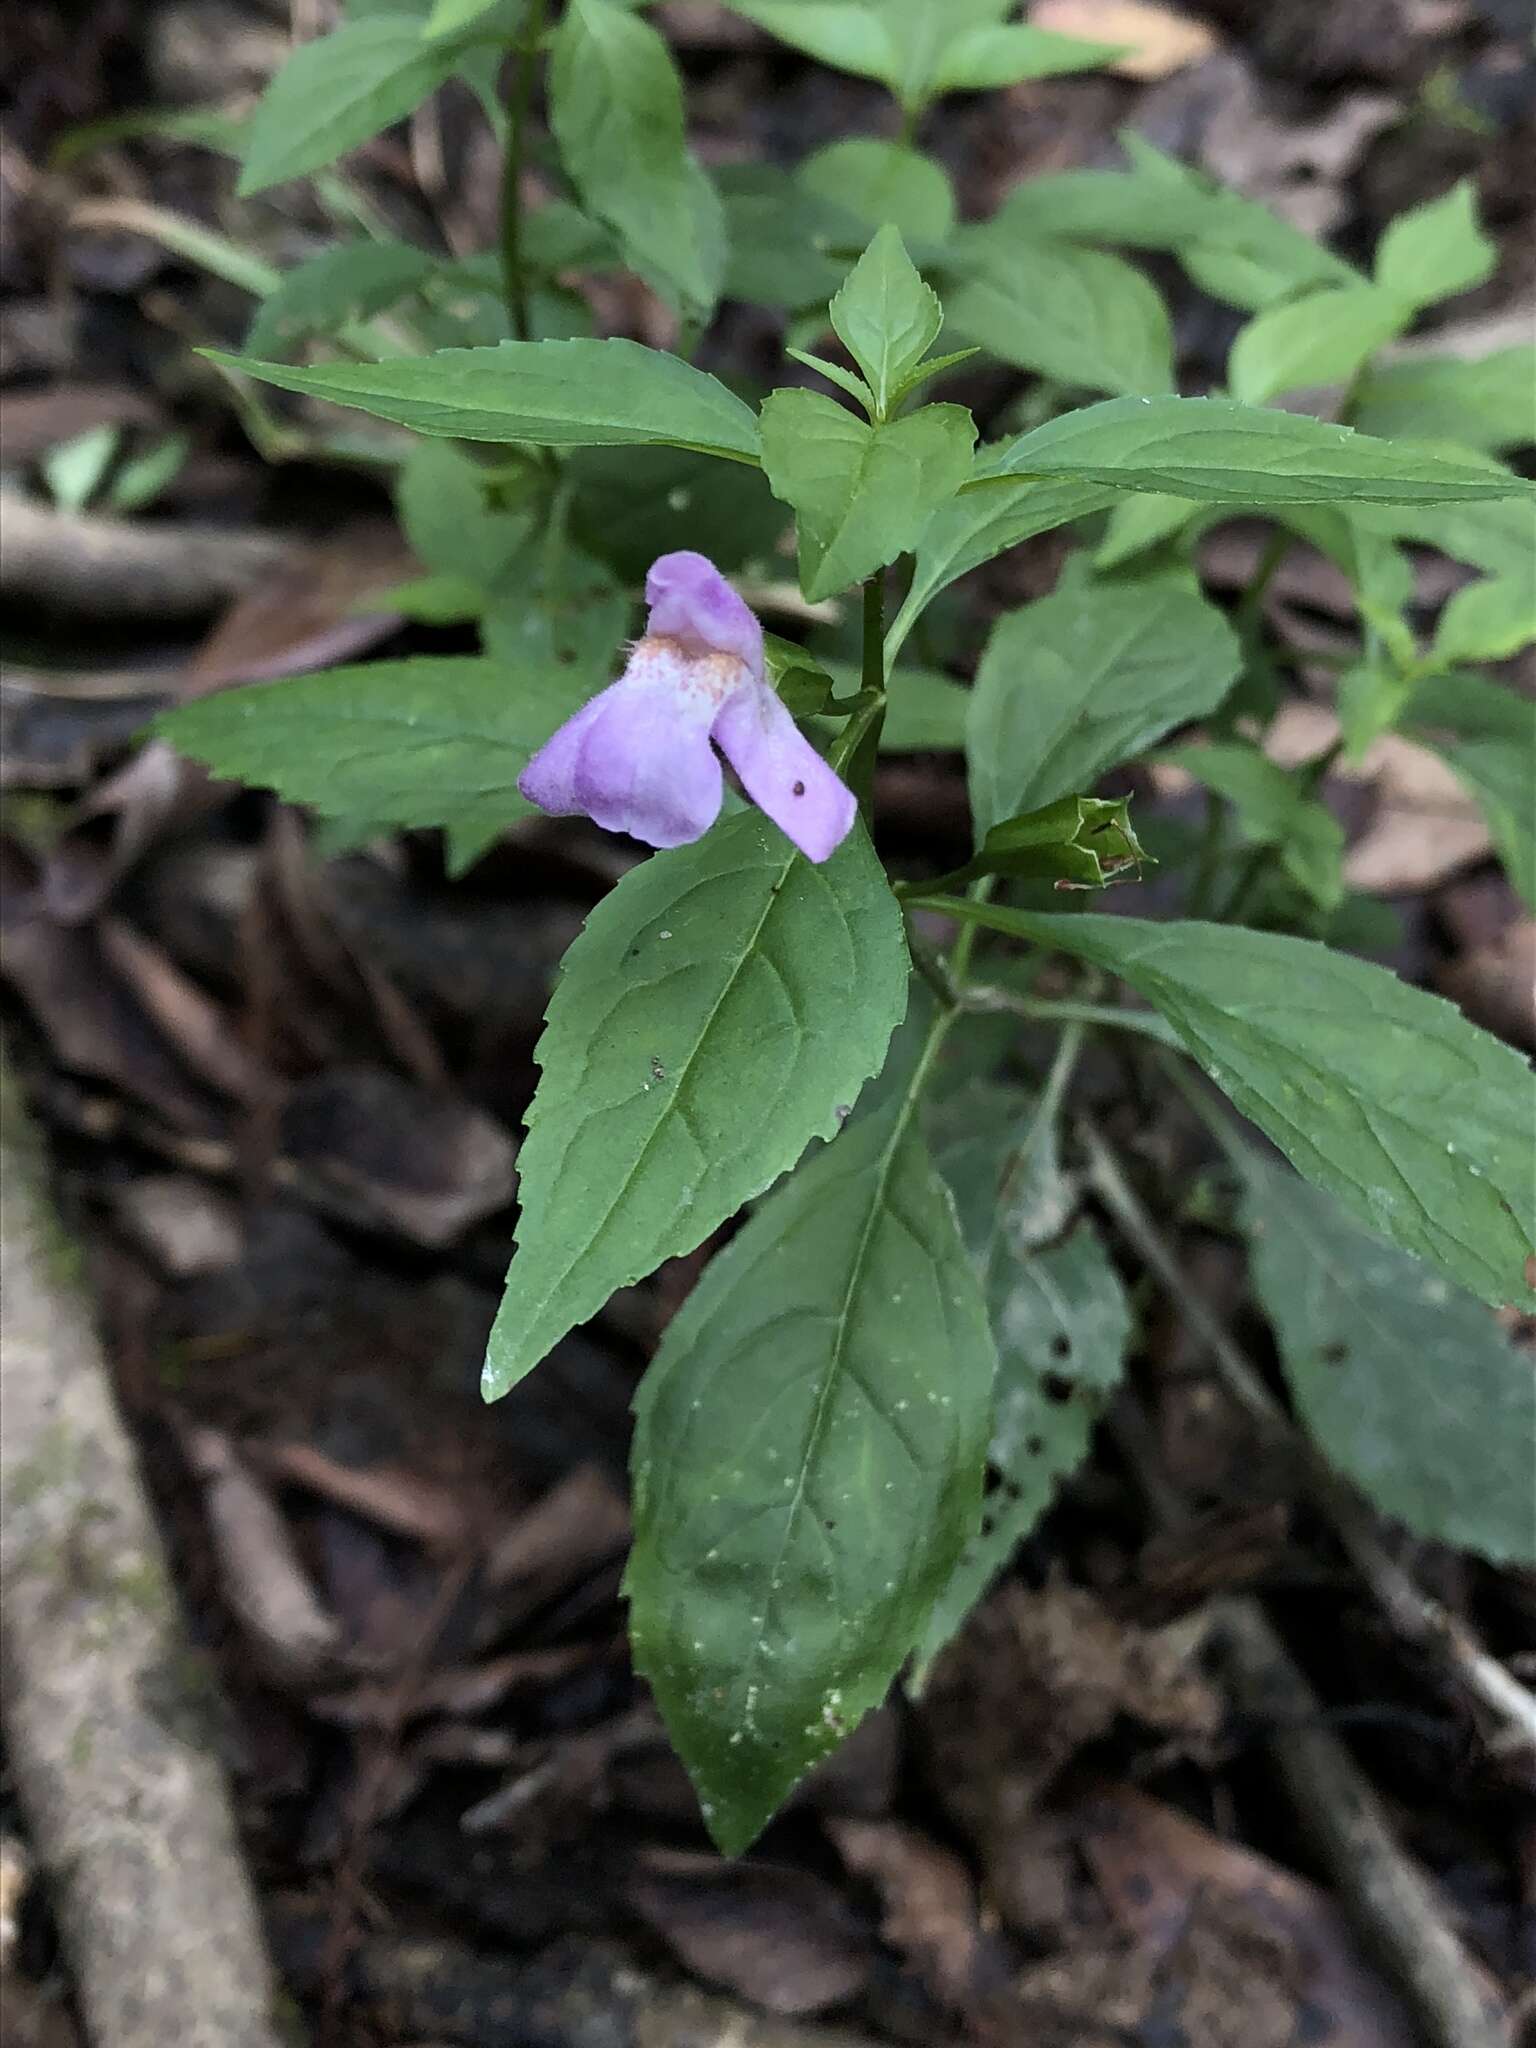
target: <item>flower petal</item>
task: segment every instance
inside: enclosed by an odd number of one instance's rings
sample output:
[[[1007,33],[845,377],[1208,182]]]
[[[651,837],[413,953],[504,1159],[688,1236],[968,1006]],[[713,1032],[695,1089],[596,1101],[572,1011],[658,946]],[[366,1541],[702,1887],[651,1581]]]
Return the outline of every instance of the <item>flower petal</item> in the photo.
[[[764,673],[763,629],[749,607],[707,558],[693,551],[677,551],[656,559],[647,575],[648,634],[676,639],[690,653],[717,651],[737,655],[759,679]]]
[[[623,831],[659,849],[697,840],[717,818],[723,795],[723,777],[707,736],[718,699],[696,686],[691,665],[676,650],[641,642],[624,675],[575,714],[533,758],[519,779],[519,791],[552,815],[584,814],[605,829]]]
[[[711,730],[713,738],[735,770],[748,796],[773,820],[812,862],[827,860],[849,831],[858,812],[854,795],[802,735],[782,702],[765,682],[753,680],[732,693],[723,704]]]

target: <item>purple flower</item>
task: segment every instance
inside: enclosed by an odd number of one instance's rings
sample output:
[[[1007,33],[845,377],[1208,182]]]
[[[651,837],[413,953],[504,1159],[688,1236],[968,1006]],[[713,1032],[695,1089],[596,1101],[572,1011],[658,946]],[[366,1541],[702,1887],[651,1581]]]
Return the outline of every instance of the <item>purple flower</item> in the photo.
[[[659,849],[697,840],[717,818],[724,793],[717,747],[736,772],[747,794],[813,862],[825,861],[849,831],[857,811],[854,796],[800,732],[765,676],[762,630],[752,611],[704,556],[683,550],[658,558],[647,575],[648,620],[645,635],[635,643],[623,675],[570,718],[534,756],[517,782],[521,795],[551,815],[585,814],[607,829],[623,831]]]

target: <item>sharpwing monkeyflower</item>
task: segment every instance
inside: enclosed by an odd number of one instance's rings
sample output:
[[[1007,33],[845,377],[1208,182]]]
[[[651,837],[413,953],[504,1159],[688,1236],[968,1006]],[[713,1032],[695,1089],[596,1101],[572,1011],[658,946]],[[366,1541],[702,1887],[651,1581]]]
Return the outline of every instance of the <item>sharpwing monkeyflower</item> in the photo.
[[[762,629],[752,611],[707,558],[685,550],[658,557],[646,577],[649,618],[621,677],[570,718],[533,757],[517,783],[522,796],[551,815],[585,815],[609,830],[623,831],[659,849],[697,840],[717,818],[723,800],[723,775],[716,747],[734,769],[746,793],[813,863],[826,860],[847,834],[857,813],[853,794],[803,736],[766,678]]]

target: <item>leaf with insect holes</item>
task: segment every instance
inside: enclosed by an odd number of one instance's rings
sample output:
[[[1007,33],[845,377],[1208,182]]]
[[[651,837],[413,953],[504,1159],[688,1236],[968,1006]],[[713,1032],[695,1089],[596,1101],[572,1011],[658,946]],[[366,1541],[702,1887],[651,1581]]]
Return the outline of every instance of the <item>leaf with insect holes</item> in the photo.
[[[490,1339],[483,1380],[487,1399],[507,1393],[570,1330],[664,1260],[691,1250],[796,1161],[812,1138],[831,1136],[881,1061],[906,1004],[907,954],[901,916],[862,826],[821,866],[810,864],[755,811],[722,822],[697,843],[657,855],[631,870],[594,911],[566,958],[535,1055],[542,1071],[519,1161],[522,1212],[506,1290]]]
[[[777,1190],[711,1265],[668,1330],[637,1397],[633,1470],[636,1534],[627,1580],[634,1652],[696,1786],[712,1837],[728,1855],[747,1848],[797,1781],[883,1699],[975,1527],[995,1358],[980,1289],[957,1228],[953,1203],[928,1154],[906,1094],[856,1122]]]
[[[891,225],[880,230],[830,303],[830,322],[868,382],[879,418],[888,415],[900,387],[920,363],[939,334],[944,316],[938,296],[923,280],[909,259],[899,231]]]
[[[1130,1304],[1093,1222],[1083,1219],[1060,1242],[1015,1253],[1002,1244],[983,1254],[989,1310],[999,1361],[988,1459],[996,1478],[983,1503],[981,1523],[929,1618],[916,1659],[918,1682],[1051,1503],[1058,1486],[1085,1462],[1095,1426],[1121,1378],[1131,1331]],[[954,1187],[952,1155],[939,1153],[939,1164]],[[999,1126],[1016,1143],[1007,1120]]]
[[[975,428],[969,412],[954,405],[933,405],[893,421],[871,426],[824,395],[782,388],[770,394],[761,411],[763,460],[773,491],[796,512],[801,587],[809,601],[824,599],[872,574],[912,546],[934,510],[954,495],[969,471]]]
[[[1496,1305],[1536,1303],[1526,1266],[1536,1244],[1536,1183],[1531,1176],[1529,1134],[1536,1111],[1536,1078],[1518,1054],[1469,1022],[1447,1002],[1410,986],[1386,970],[1306,940],[1195,921],[1160,924],[1131,918],[1037,914],[943,898],[947,912],[1036,944],[1056,948],[1124,978],[1167,1017],[1214,1081],[1308,1178],[1343,1201],[1373,1229]]]
[[[717,380],[676,356],[623,339],[575,339],[501,344],[376,363],[335,363],[309,368],[270,364],[211,350],[201,351],[212,361],[275,386],[357,409],[427,434],[497,443],[524,442],[552,447],[674,445],[755,464],[759,458],[757,424],[749,408]]]
[[[967,741],[971,801],[978,837],[1007,818],[1092,786],[1103,772],[1130,758],[1174,727],[1212,712],[1226,695],[1242,664],[1239,642],[1219,610],[1172,578],[1058,592],[999,619],[985,650],[971,699]]]
[[[1243,1214],[1258,1297],[1275,1330],[1287,1383],[1308,1431],[1335,1467],[1381,1510],[1424,1538],[1477,1552],[1500,1562],[1536,1563],[1536,1492],[1531,1485],[1531,1449],[1536,1440],[1536,1368],[1502,1331],[1483,1303],[1361,1227],[1336,1201],[1277,1163],[1250,1151],[1242,1156]]]

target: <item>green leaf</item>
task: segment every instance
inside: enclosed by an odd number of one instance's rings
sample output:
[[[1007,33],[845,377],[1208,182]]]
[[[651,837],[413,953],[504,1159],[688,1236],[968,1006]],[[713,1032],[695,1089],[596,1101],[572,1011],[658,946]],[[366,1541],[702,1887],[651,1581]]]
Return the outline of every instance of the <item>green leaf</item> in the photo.
[[[1483,452],[1496,453],[1536,442],[1536,344],[1519,344],[1471,362],[1453,358],[1419,358],[1371,367],[1361,378],[1352,413],[1359,429],[1375,435],[1459,442]]]
[[[794,310],[826,304],[847,272],[847,254],[867,240],[867,223],[832,197],[822,196],[795,175],[774,165],[745,164],[722,166],[715,176],[726,219],[728,256],[723,288],[728,297]]]
[[[554,35],[549,84],[550,119],[564,164],[586,206],[623,234],[636,268],[671,285],[689,308],[706,315],[718,296],[724,265],[724,224],[717,195],[689,156],[685,138],[682,89],[665,40],[646,21],[610,0],[573,0]]]
[[[1468,741],[1446,752],[1444,757],[1473,794],[1481,808],[1510,881],[1528,907],[1536,912],[1536,752],[1529,743],[1523,748],[1514,748],[1491,741]]]
[[[1126,562],[1185,533],[1201,508],[1191,501],[1155,493],[1144,493],[1123,499],[1113,507],[1103,537],[1092,557],[1095,570],[1106,571],[1122,566]]]
[[[1339,257],[1266,208],[1210,181],[1127,130],[1120,138],[1132,162],[1129,171],[1071,171],[1038,177],[1014,190],[988,224],[968,234],[989,240],[1035,240],[1045,235],[1174,252],[1199,285],[1217,297],[1252,310],[1323,284],[1360,283],[1359,273]]]
[[[758,461],[757,428],[751,411],[724,386],[678,357],[625,340],[576,339],[445,350],[431,356],[378,363],[332,364],[312,369],[274,365],[210,350],[201,352],[225,367],[277,386],[359,409],[428,434],[499,443],[519,441],[554,447],[645,445],[680,446],[749,463]]]
[[[815,602],[859,581],[913,546],[935,508],[953,495],[968,474],[975,429],[970,414],[957,406],[934,406],[878,426],[865,423],[827,397],[801,390],[781,389],[770,394],[761,411],[763,463],[775,494],[796,511],[801,588]]]
[[[1336,685],[1336,703],[1344,745],[1344,760],[1359,764],[1374,741],[1383,733],[1395,727],[1412,691],[1412,682],[1388,659],[1363,659],[1340,673]]]
[[[356,609],[371,612],[395,612],[410,620],[433,625],[445,625],[478,620],[487,603],[483,584],[447,571],[414,578],[369,594]]]
[[[485,498],[486,481],[483,466],[450,442],[425,440],[412,449],[396,476],[396,505],[407,540],[426,567],[440,576],[451,576],[493,592],[530,536],[530,521],[525,515],[490,512]]]
[[[881,228],[829,306],[829,316],[833,327],[866,379],[873,394],[877,418],[885,418],[893,408],[897,393],[936,340],[945,319],[938,296],[922,279],[909,258],[898,230],[890,226]]]
[[[108,499],[115,512],[128,513],[149,505],[166,489],[180,471],[191,449],[191,437],[179,431],[161,438],[139,454],[130,456],[121,463],[108,488]]]
[[[517,778],[532,754],[579,705],[584,693],[563,670],[531,670],[509,677],[496,663],[472,657],[420,657],[339,668],[235,689],[188,702],[156,719],[154,731],[220,776],[275,790],[288,801],[314,806],[325,814],[402,827],[478,824],[498,828],[531,809],[516,791]]]
[[[1283,868],[1306,894],[1323,909],[1336,909],[1344,900],[1343,863],[1345,840],[1343,828],[1323,804],[1303,791],[1295,777],[1252,746],[1241,742],[1201,744],[1167,750],[1161,758],[1189,774],[1204,787],[1232,804],[1243,836],[1251,844],[1278,847]]]
[[[925,99],[955,90],[978,91],[1000,88],[1028,80],[1067,75],[1097,68],[1121,53],[1122,46],[1088,41],[1023,24],[1008,23],[973,28],[953,37],[943,46],[937,65],[926,82]]]
[[[1488,475],[1503,479],[1504,497],[1469,503],[1357,504],[1342,508],[1351,525],[1379,537],[1412,541],[1435,548],[1492,576],[1529,579],[1536,542],[1536,506],[1529,489],[1511,470],[1489,463]]]
[[[1229,358],[1228,379],[1234,399],[1256,405],[1288,393],[1323,386],[1346,385],[1377,348],[1406,329],[1415,311],[1408,302],[1378,286],[1362,284],[1321,290],[1263,309],[1238,335]]]
[[[983,875],[1006,876],[1016,880],[1052,880],[1057,888],[1099,889],[1137,874],[1147,858],[1130,825],[1128,799],[1096,799],[1075,794],[999,823],[986,832],[976,856],[966,865],[925,886],[925,890],[954,888]]]
[[[123,436],[121,426],[102,423],[47,449],[40,462],[43,478],[57,507],[74,514],[83,510],[101,487]]]
[[[815,199],[849,213],[871,228],[895,227],[910,249],[942,244],[948,237],[956,219],[956,202],[950,180],[941,165],[904,145],[872,138],[854,137],[829,145],[803,160],[794,174],[799,185]]]
[[[994,1361],[980,1289],[956,1228],[954,1207],[911,1115],[911,1095],[856,1123],[774,1194],[711,1266],[671,1326],[639,1392],[633,1461],[636,1537],[627,1580],[634,1653],[695,1783],[713,1839],[729,1855],[747,1848],[798,1779],[883,1699],[975,1525]]]
[[[1536,1563],[1536,1495],[1531,1484],[1531,1448],[1536,1439],[1536,1377],[1530,1358],[1509,1342],[1481,1302],[1367,1232],[1333,1198],[1252,1152],[1242,1160],[1253,1273],[1260,1300],[1275,1329],[1285,1375],[1300,1416],[1331,1462],[1381,1509],[1423,1537],[1471,1550],[1501,1562]]]
[[[630,618],[630,602],[607,566],[568,545],[553,563],[541,548],[519,556],[487,599],[480,622],[485,655],[512,677],[531,669],[558,668],[569,677],[569,686],[581,701],[613,677],[620,664],[619,650]]]
[[[1077,1203],[1076,1191],[1062,1169],[1057,1149],[1057,1106],[1048,1090],[1039,1098],[1014,1085],[981,1079],[936,1098],[930,1085],[927,1122],[935,1160],[954,1194],[963,1235],[981,1276],[999,1359],[989,1460],[997,1482],[983,1501],[981,1525],[931,1616],[917,1659],[917,1682],[1049,1503],[1056,1486],[1087,1456],[1093,1428],[1122,1373],[1130,1329],[1129,1304],[1095,1227],[1085,1219],[1063,1236]]]
[[[1239,405],[1229,400],[1166,397],[1112,399],[1058,418],[989,452],[971,488],[985,492],[1018,478],[1096,483],[1127,491],[1154,491],[1217,503],[1252,506],[1373,501],[1396,505],[1530,496],[1531,487],[1497,469],[1453,460],[1405,444],[1385,442],[1310,417]]]
[[[1442,197],[1403,214],[1388,226],[1378,248],[1375,269],[1378,284],[1416,309],[1459,294],[1490,277],[1497,261],[1497,247],[1482,233],[1477,218],[1476,189],[1472,179],[1463,179]]]
[[[1510,658],[1536,642],[1536,574],[1520,577],[1483,578],[1454,593],[1439,617],[1432,653],[1433,659],[1450,667],[1462,661],[1497,661]]]
[[[1069,386],[1122,394],[1163,393],[1173,389],[1172,335],[1161,295],[1139,271],[1118,257],[1064,243],[992,245],[986,264],[970,273],[947,298],[949,322],[1004,362],[1053,378]]]
[[[1020,25],[1003,25],[1013,0],[945,0],[942,8],[930,0],[727,0],[732,9],[822,62],[885,83],[911,115],[920,112],[930,99],[952,90],[976,90],[1087,69],[1115,54],[1115,48]]]
[[[1143,585],[1112,585],[1054,594],[1001,618],[981,661],[971,700],[968,745],[972,810],[979,836],[1005,819],[1091,786],[1106,770],[1133,756],[1177,725],[1210,713],[1220,703],[1242,666],[1239,642],[1217,608],[1168,580],[1158,579]]]
[[[940,670],[904,665],[892,671],[887,680],[888,701],[880,737],[882,753],[958,752],[963,749],[967,711],[971,696],[971,689]],[[860,668],[853,663],[829,660],[820,666],[836,687],[839,710],[859,692],[862,680]],[[803,650],[796,650],[802,660],[806,659]]]
[[[500,0],[435,0],[420,33],[427,37],[439,37],[453,34],[468,26],[500,4]]]
[[[826,64],[890,84],[897,73],[898,53],[879,6],[868,0],[726,0],[733,11],[753,21],[773,35]]]
[[[1309,1179],[1341,1199],[1373,1228],[1493,1303],[1536,1301],[1523,1269],[1536,1241],[1536,1188],[1531,1177],[1529,1134],[1536,1105],[1536,1082],[1520,1056],[1469,1023],[1448,1003],[1407,985],[1387,971],[1309,941],[1200,922],[1161,924],[1121,917],[1045,915],[943,899],[949,913],[1073,955],[1123,977],[1170,1020],[1214,1081]]]
[[[1044,485],[1031,482],[1008,488],[999,485],[982,492],[968,492],[940,508],[930,520],[919,542],[913,583],[892,628],[892,649],[899,647],[934,596],[971,569],[1037,534],[1092,516],[1115,502],[1117,493],[1104,487],[1070,482]],[[989,462],[1000,443],[982,451],[981,462]]]
[[[1434,722],[1460,735],[1452,742],[1428,741],[1466,785],[1482,811],[1509,879],[1526,904],[1536,910],[1536,706],[1477,677],[1454,678],[1468,694],[1480,690],[1507,703],[1509,730],[1478,730],[1478,704],[1469,705],[1460,716],[1438,717]],[[1415,723],[1424,718],[1424,694],[1417,691],[1409,704],[1409,716]]]
[[[457,40],[422,41],[420,19],[403,10],[353,21],[295,48],[265,91],[249,126],[238,193],[248,196],[327,165],[413,111],[457,69],[462,51]]]
[[[285,272],[277,288],[257,310],[246,337],[246,350],[255,357],[275,357],[290,353],[292,344],[310,335],[334,333],[353,319],[362,319],[385,309],[426,281],[437,267],[431,254],[399,241],[367,241],[339,243]]]
[[[580,544],[638,587],[655,557],[681,548],[704,552],[725,572],[752,560],[773,564],[775,545],[784,528],[784,514],[762,474],[684,449],[581,450],[569,459],[565,472],[575,485],[569,514],[571,531]]]
[[[596,1313],[613,1292],[695,1245],[795,1162],[811,1138],[832,1136],[869,1075],[877,1070],[905,1006],[907,961],[901,916],[861,827],[820,867],[807,862],[757,813],[742,813],[690,846],[657,856],[630,871],[593,913],[566,959],[536,1054],[542,1073],[519,1162],[522,1207],[518,1245],[485,1363],[485,1396],[497,1399],[527,1373],[569,1329]]]
[[[1083,1464],[1091,1447],[1094,1428],[1122,1377],[1131,1324],[1125,1292],[1094,1225],[1085,1219],[1059,1244],[994,1261],[987,1298],[999,1357],[990,1458],[998,1482],[983,1500],[981,1524],[931,1614],[916,1656],[918,1682],[1051,1503],[1059,1484]]]

